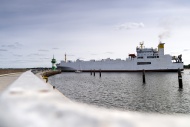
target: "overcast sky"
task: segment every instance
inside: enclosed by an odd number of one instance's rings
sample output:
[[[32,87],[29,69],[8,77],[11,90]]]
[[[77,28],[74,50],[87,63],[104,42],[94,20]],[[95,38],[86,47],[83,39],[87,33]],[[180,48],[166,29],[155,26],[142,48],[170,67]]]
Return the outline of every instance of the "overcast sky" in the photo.
[[[136,46],[138,46],[140,42],[144,41],[145,47],[151,47],[156,48],[160,40],[165,44],[165,54],[178,55],[182,53],[184,64],[190,64],[190,15],[190,0],[0,0],[0,68],[25,67],[51,67],[51,60],[54,55],[58,63],[64,59],[64,55],[66,52],[68,60],[75,60],[79,58],[83,60],[112,58],[113,59],[119,58],[126,59],[129,53],[136,53]]]

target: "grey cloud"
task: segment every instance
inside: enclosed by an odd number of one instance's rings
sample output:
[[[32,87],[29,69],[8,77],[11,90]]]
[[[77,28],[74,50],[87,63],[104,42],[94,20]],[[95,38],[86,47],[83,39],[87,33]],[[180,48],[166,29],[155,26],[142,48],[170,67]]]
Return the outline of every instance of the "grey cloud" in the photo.
[[[105,54],[115,54],[112,52],[105,52]]]
[[[12,62],[27,63],[29,62],[32,63],[33,61],[33,63],[37,62],[41,62],[41,60],[13,60]]]
[[[39,56],[41,54],[37,53],[32,53],[34,54],[30,54],[27,56]]]
[[[34,56],[45,56],[45,54],[35,53],[30,54],[28,55],[29,57]]]
[[[76,55],[69,54],[65,54],[68,56],[74,56]]]
[[[113,54],[113,52],[103,52],[105,53],[100,53],[103,54]],[[99,55],[101,54],[95,53],[91,53],[91,55]]]
[[[24,45],[19,42],[15,42],[14,45],[17,47],[22,46]]]
[[[6,44],[0,46],[3,46],[1,47],[8,48],[19,48],[24,45],[20,44],[22,43],[16,42],[12,44],[10,44],[4,45]]]
[[[40,49],[40,50],[37,51],[44,52],[49,52],[49,50]]]
[[[8,51],[5,49],[0,49],[0,51]]]
[[[60,48],[53,48],[51,49],[57,50]]]
[[[121,24],[117,26],[116,25],[116,30],[123,30],[123,29],[127,30],[131,29],[142,28],[146,26],[141,22],[140,23],[130,22],[126,22],[128,23]]]
[[[13,55],[13,56],[20,57],[22,57],[24,55],[14,54]]]
[[[95,53],[91,53],[91,55],[95,55],[106,54],[113,54],[113,52],[106,52],[102,53],[99,53],[101,54]]]
[[[190,51],[190,49],[185,49],[182,51]]]
[[[28,62],[25,60],[14,60],[11,62],[15,62],[18,63],[16,62],[23,63]]]
[[[13,45],[2,45],[2,47],[9,48],[15,48],[15,46]]]
[[[90,55],[99,55],[97,54],[91,53],[93,54]]]
[[[180,24],[180,17],[176,16],[172,17],[173,16],[168,16],[170,17],[161,18],[159,22],[159,27],[160,27],[167,30],[172,28],[178,24],[179,22]]]
[[[52,59],[48,57],[44,57],[46,58],[40,58],[42,59],[46,59],[44,60],[48,59]]]
[[[29,22],[23,22],[27,20],[29,21],[33,18],[29,18],[32,17],[35,19],[34,17],[41,15],[48,14],[55,11],[59,11],[58,10],[54,8],[57,6],[57,9],[59,5],[60,7],[59,0],[51,1],[53,0],[47,0],[46,2],[42,1],[35,0],[29,1],[23,0],[13,1],[15,0],[11,0],[9,1],[1,2],[0,7],[0,12],[4,12],[2,15],[3,25],[7,25],[7,26],[11,25],[11,26],[16,24],[21,26],[24,23],[29,23]],[[10,20],[12,19],[16,19],[14,21]],[[23,18],[24,17],[26,18]]]

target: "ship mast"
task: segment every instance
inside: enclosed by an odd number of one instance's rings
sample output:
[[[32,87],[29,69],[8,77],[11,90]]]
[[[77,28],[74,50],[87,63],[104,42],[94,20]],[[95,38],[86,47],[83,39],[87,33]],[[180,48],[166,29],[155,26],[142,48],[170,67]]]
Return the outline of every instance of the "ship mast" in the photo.
[[[66,54],[65,52],[65,63],[67,61]]]

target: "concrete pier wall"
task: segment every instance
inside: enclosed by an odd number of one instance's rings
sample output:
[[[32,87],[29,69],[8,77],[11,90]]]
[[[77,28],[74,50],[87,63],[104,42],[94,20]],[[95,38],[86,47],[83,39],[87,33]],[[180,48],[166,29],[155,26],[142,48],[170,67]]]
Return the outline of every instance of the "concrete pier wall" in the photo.
[[[67,98],[61,93],[55,89],[53,89],[51,85],[46,83],[35,75],[29,71],[24,73],[13,83],[0,95],[0,127],[185,127],[190,126],[190,115],[171,115],[151,114],[134,112],[103,109],[98,107],[91,106],[84,104],[80,104],[72,101]]]

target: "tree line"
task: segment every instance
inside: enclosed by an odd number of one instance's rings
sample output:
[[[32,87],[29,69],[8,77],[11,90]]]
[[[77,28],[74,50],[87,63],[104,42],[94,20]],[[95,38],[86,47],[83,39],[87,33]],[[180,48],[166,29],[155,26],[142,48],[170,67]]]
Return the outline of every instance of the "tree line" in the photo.
[[[190,69],[190,64],[186,65],[184,65],[184,68],[189,69]]]

